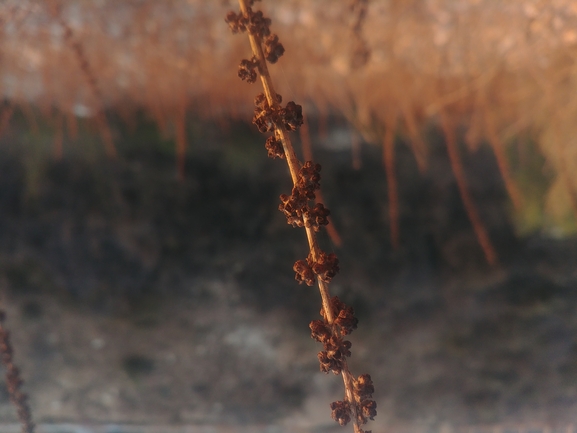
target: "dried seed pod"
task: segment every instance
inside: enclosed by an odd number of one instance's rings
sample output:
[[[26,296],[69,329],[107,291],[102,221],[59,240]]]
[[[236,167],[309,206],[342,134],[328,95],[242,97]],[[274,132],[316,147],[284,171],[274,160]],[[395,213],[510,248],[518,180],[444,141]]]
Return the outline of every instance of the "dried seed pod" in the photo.
[[[289,101],[284,109],[281,109],[280,115],[280,119],[285,127],[288,131],[295,131],[302,125],[304,121],[302,113],[302,106],[297,104],[293,101]]]
[[[314,272],[320,277],[323,282],[329,283],[332,279],[338,272],[340,270],[339,266],[339,262],[337,257],[334,253],[326,254],[325,252],[321,252],[318,258],[315,263],[311,266]]]
[[[330,339],[331,335],[331,331],[329,327],[323,321],[319,320],[314,320],[310,322],[309,327],[311,330],[311,337],[317,341],[323,344]]]
[[[261,133],[272,131],[279,122],[278,117],[279,119],[278,113],[274,107],[270,107],[267,99],[262,92],[255,97],[255,106],[253,121]],[[282,96],[276,93],[276,101],[279,105],[282,100]]]
[[[316,164],[311,161],[306,161],[301,168],[298,176],[297,185],[310,200],[314,199],[315,195],[314,191],[320,188],[320,172],[321,168],[320,164]]]
[[[293,227],[303,227],[304,223],[303,216],[305,212],[308,212],[307,199],[297,187],[293,187],[291,197],[284,194],[280,195],[281,203],[279,206],[279,210],[284,213],[287,219],[287,223],[293,225]]]
[[[351,307],[343,304],[344,308],[340,309],[336,318],[335,319],[335,323],[340,326],[342,336],[347,335],[357,328],[358,323],[358,319],[354,315],[354,309]]]
[[[299,260],[294,264],[293,269],[295,272],[295,280],[297,280],[301,285],[303,282],[309,286],[313,286],[315,281],[314,273],[310,267],[305,260]]]
[[[276,63],[281,56],[283,55],[285,50],[283,46],[279,41],[278,35],[274,34],[267,37],[264,41],[264,52],[266,60],[272,64]]]
[[[239,66],[238,75],[241,79],[250,83],[254,83],[257,78],[257,74],[255,70],[258,68],[258,61],[254,55],[250,60],[246,59],[242,60]]]
[[[265,144],[265,148],[268,152],[268,157],[273,158],[285,158],[285,155],[282,143],[275,135],[268,137]]]
[[[250,33],[261,38],[265,37],[270,35],[270,31],[269,27],[271,23],[271,20],[263,15],[262,11],[258,11],[254,12],[250,11],[249,14],[249,20],[248,29]]]
[[[255,98],[254,103],[256,107],[264,110],[265,109],[269,109],[270,107],[268,103],[268,101],[264,93],[259,93]],[[275,96],[276,101],[279,105],[282,101],[282,97],[278,92]]]
[[[332,371],[336,376],[342,372],[342,360],[340,360],[330,357],[326,351],[322,351],[318,353],[318,357],[320,365],[320,370],[325,373]]]
[[[366,418],[373,420],[377,413],[376,409],[377,405],[375,401],[373,400],[368,399],[361,402],[361,413],[364,418],[363,420],[363,424],[367,422]]]
[[[246,31],[248,22],[248,19],[241,13],[236,14],[234,11],[229,11],[226,16],[225,21],[229,26],[230,30],[235,34],[237,33]]]
[[[371,398],[374,391],[374,387],[373,383],[369,374],[361,374],[357,379],[354,384],[355,392],[355,396],[358,401],[362,401]]]
[[[351,418],[351,410],[350,403],[346,401],[337,401],[331,403],[330,407],[332,411],[331,415],[334,420],[338,422],[342,426],[344,426],[350,422]]]
[[[312,227],[317,233],[322,225],[329,225],[328,217],[330,213],[329,209],[325,207],[322,203],[318,203],[306,214],[305,222],[308,227]]]

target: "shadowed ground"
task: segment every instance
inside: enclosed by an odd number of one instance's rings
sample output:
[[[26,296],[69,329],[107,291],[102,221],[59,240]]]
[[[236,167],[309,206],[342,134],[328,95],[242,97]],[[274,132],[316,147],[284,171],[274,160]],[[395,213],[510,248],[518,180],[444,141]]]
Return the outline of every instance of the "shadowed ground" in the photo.
[[[289,228],[278,208],[278,195],[290,189],[284,162],[268,160],[258,138],[246,125],[230,123],[224,128],[206,123],[199,126],[183,183],[176,182],[173,149],[160,143],[154,128],[146,124],[120,147],[121,157],[112,163],[89,151],[91,135],[82,140],[83,151],[73,149],[59,162],[42,155],[44,137],[15,132],[3,139],[0,162],[0,282],[17,361],[22,369],[35,418],[40,423],[134,424],[179,426],[183,425],[274,426],[265,431],[331,431],[339,428],[330,418],[329,402],[342,398],[340,378],[320,373],[316,356],[319,347],[309,336],[308,321],[318,318],[319,293],[293,281],[292,262],[307,255],[303,232]],[[499,253],[500,265],[488,268],[461,203],[442,142],[433,135],[430,169],[420,176],[414,158],[404,146],[398,146],[398,177],[401,201],[401,247],[395,252],[390,247],[385,175],[381,166],[379,149],[363,144],[361,170],[352,169],[350,149],[334,150],[321,138],[315,140],[316,159],[321,163],[323,192],[344,245],[337,249],[324,237],[325,248],[340,255],[341,271],[332,284],[332,292],[354,306],[361,323],[352,336],[353,354],[350,363],[355,373],[370,373],[375,383],[378,415],[373,432],[391,426],[440,432],[455,426],[512,423],[566,426],[575,421],[577,405],[576,276],[577,243],[574,238],[556,239],[537,234],[517,239],[506,206],[507,199],[492,153],[482,148],[464,160],[472,192]],[[5,423],[16,419],[5,388],[0,386],[0,418]]]

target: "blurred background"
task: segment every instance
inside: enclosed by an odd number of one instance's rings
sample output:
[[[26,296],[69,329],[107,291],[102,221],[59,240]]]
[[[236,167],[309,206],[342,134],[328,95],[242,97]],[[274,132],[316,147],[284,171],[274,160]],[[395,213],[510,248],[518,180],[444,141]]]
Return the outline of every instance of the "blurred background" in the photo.
[[[319,291],[295,283],[291,264],[308,255],[305,232],[289,227],[278,209],[279,195],[292,189],[285,161],[267,159],[264,140],[250,122],[258,87],[237,79],[238,62],[251,56],[247,36],[231,34],[223,17],[238,6],[234,1],[3,0],[0,11],[0,298],[35,420],[48,432],[346,431],[330,419],[329,403],[343,398],[341,378],[320,373],[316,356],[321,347],[309,337],[308,322],[319,317]],[[332,293],[353,306],[361,323],[351,338],[353,373],[371,373],[379,412],[372,431],[574,431],[577,420],[577,238],[577,5],[574,1],[410,0],[326,1],[270,0],[255,4],[269,17],[287,52],[270,70],[282,100],[302,103],[307,123],[293,138],[300,158],[322,163],[322,200],[331,210],[334,232],[320,234],[324,250],[337,253],[342,269],[331,285]],[[4,380],[0,381],[0,432],[18,431]]]

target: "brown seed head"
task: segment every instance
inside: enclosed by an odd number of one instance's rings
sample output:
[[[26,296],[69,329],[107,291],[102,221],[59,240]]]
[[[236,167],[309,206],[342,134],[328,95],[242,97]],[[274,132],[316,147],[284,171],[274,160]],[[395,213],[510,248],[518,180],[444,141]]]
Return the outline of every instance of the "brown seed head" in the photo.
[[[289,101],[284,109],[281,109],[280,114],[280,120],[288,131],[295,131],[302,125],[304,121],[302,113],[302,106],[297,104],[293,101]]]
[[[318,320],[314,320],[310,322],[309,327],[311,330],[311,337],[317,341],[323,344],[329,340],[331,336],[330,328],[326,325],[324,321]]]
[[[265,148],[268,152],[268,157],[273,158],[281,158],[281,159],[285,158],[285,155],[282,143],[275,135],[268,137],[265,144]]]
[[[255,70],[258,68],[258,61],[254,55],[250,60],[244,59],[240,62],[238,73],[239,78],[250,83],[254,83],[257,78],[257,74]]]
[[[276,63],[280,57],[284,54],[285,50],[283,46],[279,41],[278,35],[274,34],[267,37],[264,41],[264,52],[266,60],[272,64]]]
[[[260,38],[262,38],[270,35],[270,28],[271,20],[263,15],[262,11],[258,11],[254,12],[249,9],[249,22],[247,27],[250,33]]]
[[[359,401],[371,398],[374,391],[374,387],[373,383],[369,374],[361,374],[355,382],[354,386],[355,388],[355,394]]]
[[[248,22],[248,19],[241,13],[236,14],[234,11],[229,11],[224,21],[228,23],[229,27],[233,34],[246,31]]]
[[[308,264],[305,260],[299,260],[294,264],[293,269],[295,272],[295,280],[297,280],[301,285],[303,282],[309,286],[313,286],[315,281],[314,273]]]
[[[331,403],[330,407],[332,411],[331,415],[334,420],[338,422],[342,426],[344,426],[350,422],[351,418],[351,410],[350,403],[346,401],[337,401]]]
[[[377,405],[375,401],[374,400],[366,399],[368,400],[364,400],[361,404],[361,413],[364,418],[364,423],[368,422],[367,421],[366,419],[367,417],[372,421],[377,414],[377,410],[376,412]]]
[[[320,277],[323,282],[330,283],[331,279],[340,271],[338,259],[334,253],[329,253],[321,252],[316,262],[311,266],[314,272]]]

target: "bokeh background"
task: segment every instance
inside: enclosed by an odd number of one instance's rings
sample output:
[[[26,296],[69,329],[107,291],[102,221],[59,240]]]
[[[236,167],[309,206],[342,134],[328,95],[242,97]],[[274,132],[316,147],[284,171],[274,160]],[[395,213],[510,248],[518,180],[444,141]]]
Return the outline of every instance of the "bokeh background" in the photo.
[[[295,283],[291,264],[307,255],[305,234],[289,226],[278,209],[278,196],[290,190],[290,177],[283,161],[267,159],[263,138],[250,123],[257,86],[241,82],[235,74],[241,59],[251,57],[247,36],[230,34],[223,17],[238,5],[231,1],[3,1],[0,5],[0,294],[36,421],[63,430],[74,425],[178,431],[182,428],[244,429],[248,431],[343,431],[330,417],[329,402],[342,398],[341,380],[318,372],[317,345],[309,336],[308,321],[318,318],[319,293]],[[572,431],[577,420],[577,321],[576,317],[577,111],[577,7],[574,1],[404,0],[332,1],[271,0],[255,4],[268,15],[287,52],[270,70],[280,95],[303,105],[307,125],[293,137],[301,159],[311,153],[322,166],[322,193],[337,232],[321,238],[325,248],[338,254],[342,270],[331,286],[333,293],[354,306],[361,323],[353,335],[353,372],[372,374],[379,414],[372,430],[444,431],[491,428]],[[4,384],[0,386],[0,431],[9,431],[16,418]]]

